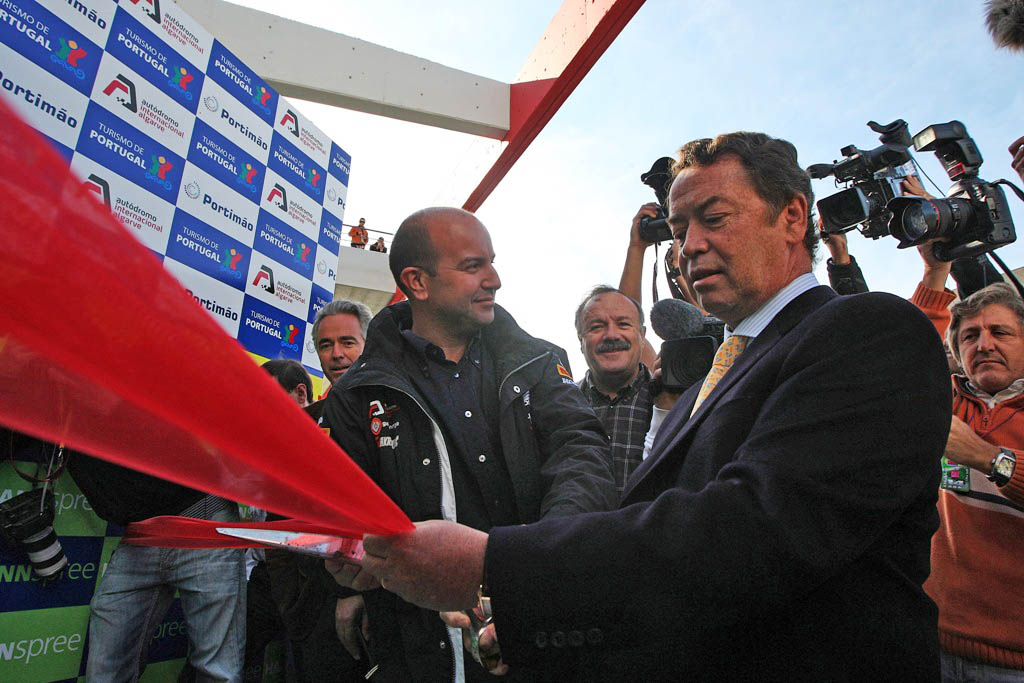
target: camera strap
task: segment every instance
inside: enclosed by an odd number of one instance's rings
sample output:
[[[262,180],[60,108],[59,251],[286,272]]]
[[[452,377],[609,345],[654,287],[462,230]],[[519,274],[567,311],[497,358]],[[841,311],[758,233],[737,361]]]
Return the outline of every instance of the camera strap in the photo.
[[[655,257],[652,266],[652,303],[657,303],[659,299],[657,284],[658,276],[658,264],[659,260],[658,255],[658,242],[654,243]]]
[[[54,444],[44,441],[30,438],[30,445],[38,444],[40,457],[36,462],[36,471],[38,475],[47,446],[52,446],[46,475],[42,477],[32,475],[20,469],[14,451],[14,430],[9,430],[8,458],[15,472],[24,480],[34,484],[54,481],[62,475],[67,465],[68,457],[64,450],[63,444]],[[54,470],[54,461],[58,464]],[[21,451],[25,451],[29,448],[22,448]]]

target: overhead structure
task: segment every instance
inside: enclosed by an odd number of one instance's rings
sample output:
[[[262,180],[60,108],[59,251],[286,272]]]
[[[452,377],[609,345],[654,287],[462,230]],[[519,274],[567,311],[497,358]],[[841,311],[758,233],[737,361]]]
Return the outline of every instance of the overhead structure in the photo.
[[[500,140],[508,143],[465,201],[464,208],[475,212],[499,183],[638,10],[645,0],[565,0],[512,83],[505,83],[449,67],[359,39],[219,0],[176,0],[190,15],[215,31],[219,39],[283,95]],[[259,41],[250,40],[254,34],[266,37]],[[322,59],[324,54],[337,55],[337,59]]]

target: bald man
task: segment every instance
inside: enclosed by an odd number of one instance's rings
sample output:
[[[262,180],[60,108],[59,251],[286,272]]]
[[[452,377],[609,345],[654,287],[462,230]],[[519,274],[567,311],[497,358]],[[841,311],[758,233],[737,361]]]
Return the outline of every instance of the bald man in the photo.
[[[480,530],[611,508],[618,504],[609,449],[602,426],[573,381],[562,349],[526,334],[494,300],[501,283],[494,265],[494,252],[488,232],[475,215],[455,208],[431,208],[414,213],[402,223],[391,245],[390,266],[396,282],[409,300],[384,309],[370,324],[363,355],[328,396],[324,416],[334,438],[413,520],[452,519]],[[363,594],[369,617],[369,653],[385,680],[487,680],[488,674],[464,654],[459,631],[446,629],[436,613],[420,609],[377,587]],[[332,567],[340,583],[367,589],[351,565]]]

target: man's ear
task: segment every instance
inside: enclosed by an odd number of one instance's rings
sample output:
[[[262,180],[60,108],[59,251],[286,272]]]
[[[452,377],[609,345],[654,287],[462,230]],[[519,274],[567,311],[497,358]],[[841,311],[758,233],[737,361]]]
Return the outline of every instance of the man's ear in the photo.
[[[805,195],[797,193],[786,205],[783,209],[780,216],[784,221],[783,226],[791,240],[795,243],[802,242],[806,233],[809,207]]]
[[[415,266],[409,266],[402,270],[400,274],[400,279],[402,283],[408,291],[409,299],[423,301],[429,298],[428,273],[422,268]]]
[[[306,385],[300,382],[291,392],[299,403],[303,407],[310,403],[310,398],[308,394]]]

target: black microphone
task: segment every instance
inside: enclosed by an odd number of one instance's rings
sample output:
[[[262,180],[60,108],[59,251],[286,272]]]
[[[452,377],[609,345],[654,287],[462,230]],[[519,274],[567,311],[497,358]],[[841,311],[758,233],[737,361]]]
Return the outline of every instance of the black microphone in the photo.
[[[684,301],[676,299],[666,299],[656,302],[650,313],[651,327],[664,341],[661,348],[661,387],[653,386],[651,392],[657,394],[661,389],[677,393],[684,391],[698,381],[702,381],[711,368],[716,351],[721,341],[720,331],[724,331],[724,324],[716,318],[706,315],[698,308]]]

